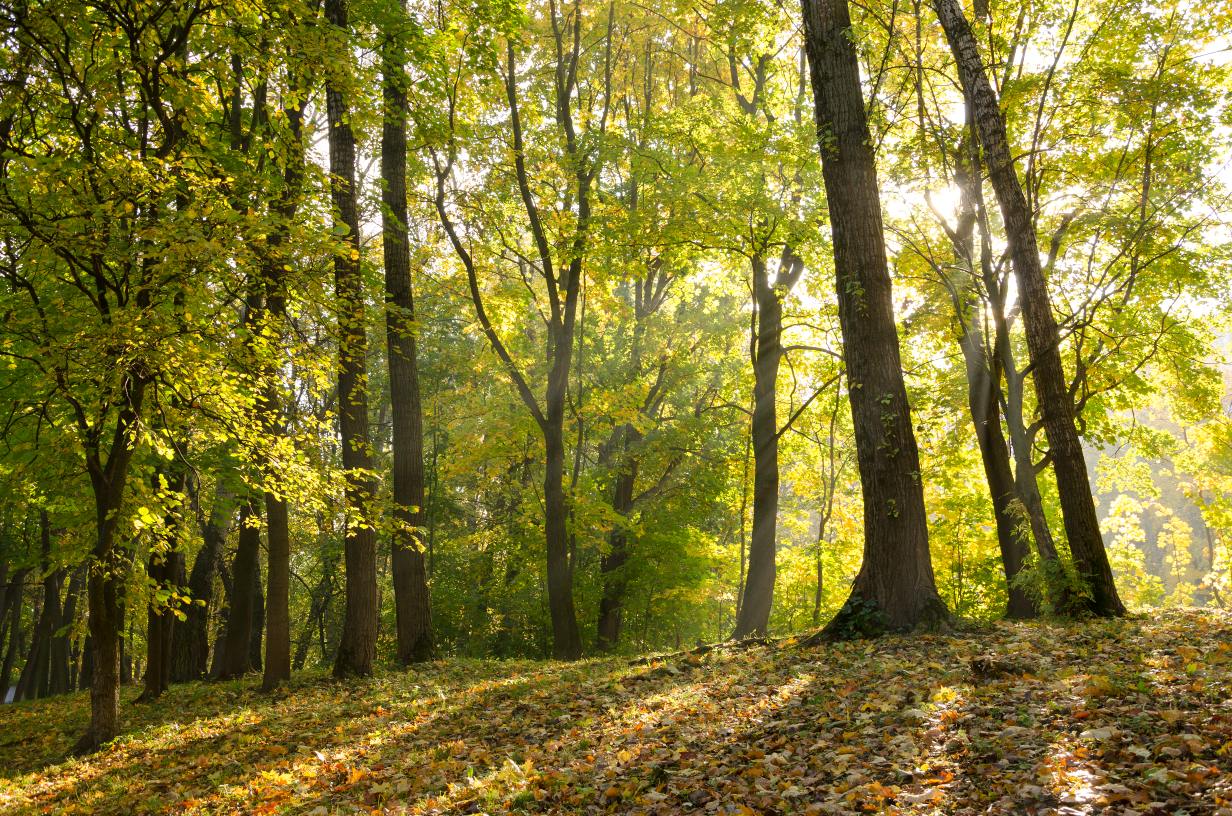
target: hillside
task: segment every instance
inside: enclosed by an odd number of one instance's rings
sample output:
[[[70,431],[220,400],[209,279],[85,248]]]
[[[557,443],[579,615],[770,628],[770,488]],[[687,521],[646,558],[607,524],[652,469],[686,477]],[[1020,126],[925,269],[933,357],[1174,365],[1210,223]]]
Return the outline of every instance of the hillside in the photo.
[[[320,676],[301,677],[279,697],[260,696],[250,683],[176,686],[156,705],[128,705],[136,691],[125,688],[126,735],[96,757],[66,761],[62,757],[89,715],[86,695],[0,707],[0,810],[6,813],[549,813],[572,814],[1005,813],[1232,814],[1232,616],[1178,611],[1154,618],[1064,626],[1007,624],[955,634],[802,648],[793,642],[644,662],[610,659],[568,664],[450,660],[410,673],[385,672],[372,681],[338,685]]]

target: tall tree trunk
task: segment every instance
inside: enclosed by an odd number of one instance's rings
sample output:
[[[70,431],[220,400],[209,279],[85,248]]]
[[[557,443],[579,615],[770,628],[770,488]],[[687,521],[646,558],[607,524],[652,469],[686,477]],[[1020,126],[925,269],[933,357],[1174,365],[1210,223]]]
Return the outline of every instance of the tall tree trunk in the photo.
[[[948,619],[948,612],[936,589],[929,548],[918,454],[902,372],[884,241],[875,163],[864,108],[854,44],[850,39],[851,23],[846,0],[803,0],[803,13],[806,45],[832,233],[840,320],[864,504],[864,559],[845,606],[824,631],[827,638],[940,625]]]
[[[336,304],[339,330],[339,370],[338,403],[343,466],[346,470],[347,531],[344,552],[346,575],[346,606],[342,634],[334,666],[335,677],[366,676],[372,674],[377,631],[376,539],[371,517],[375,486],[373,482],[369,428],[366,365],[367,342],[364,309],[363,284],[359,263],[360,252],[356,178],[355,141],[349,118],[348,103],[335,77],[326,81],[331,190],[336,232],[342,236],[342,244],[334,258]],[[345,49],[349,49],[350,36],[346,0],[325,0],[325,18],[341,36]]]
[[[9,621],[7,629],[7,642],[2,665],[0,665],[0,699],[6,699],[12,679],[12,674],[18,654],[18,648],[21,642],[22,604],[26,576],[30,572],[30,568],[22,568],[15,571],[11,577],[5,607],[1,612]]]
[[[776,574],[777,515],[779,492],[778,437],[776,398],[777,377],[782,356],[782,306],[763,258],[755,254],[752,260],[753,289],[757,313],[756,336],[753,346],[754,405],[751,423],[752,448],[754,464],[752,522],[745,582],[733,637],[738,638],[765,634],[768,628]]]
[[[253,626],[255,599],[255,589],[258,583],[260,539],[259,514],[253,499],[247,498],[241,506],[239,520],[238,543],[232,569],[231,582],[232,588],[222,648],[220,667],[216,677],[220,680],[239,678],[251,669],[251,633]]]
[[[55,631],[60,627],[61,602],[60,597],[64,573],[62,568],[52,568],[51,557],[51,530],[48,515],[45,510],[39,513],[43,599],[40,611],[32,631],[31,647],[17,685],[16,700],[30,700],[46,696],[49,691],[52,642]]]
[[[625,571],[629,556],[627,521],[633,508],[634,491],[639,469],[639,458],[630,452],[640,441],[641,435],[632,424],[625,424],[621,432],[619,469],[613,488],[612,510],[621,518],[608,534],[608,551],[602,556],[600,568],[603,579],[603,592],[600,600],[597,633],[597,647],[605,652],[614,651],[619,642],[623,620],[623,609],[628,580]]]
[[[120,412],[112,432],[112,437],[105,463],[99,449],[87,451],[87,462],[95,504],[95,544],[91,556],[87,586],[92,677],[90,682],[91,716],[89,728],[75,746],[76,753],[93,751],[115,738],[119,730],[119,699],[122,625],[124,616],[122,600],[123,580],[131,567],[126,553],[116,545],[116,537],[134,449],[133,438],[149,379],[140,375],[128,375],[124,384],[129,403]]]
[[[392,433],[394,528],[390,542],[397,631],[397,658],[404,665],[429,659],[434,651],[424,550],[420,537],[425,500],[423,423],[418,372],[407,219],[406,159],[406,91],[405,48],[403,42],[409,22],[403,2],[391,3],[394,22],[382,40],[383,120],[381,153],[383,238],[388,362],[392,416]]]
[[[267,529],[267,584],[266,647],[262,688],[269,691],[290,680],[291,673],[289,596],[291,547],[288,503],[281,485],[265,490]],[[296,102],[286,106],[283,111],[290,138],[289,150],[283,173],[284,191],[273,209],[282,220],[269,239],[269,254],[265,274],[267,318],[274,324],[273,335],[280,339],[285,335],[286,311],[285,273],[292,260],[283,251],[288,239],[289,225],[297,213],[303,178],[304,149],[302,139],[302,110]],[[275,381],[279,367],[275,361],[267,361],[266,383],[259,406],[263,428],[271,438],[282,438],[286,433],[282,404],[283,399]],[[289,82],[291,92],[297,90],[298,81],[292,78]],[[267,480],[274,475],[266,471]]]
[[[565,456],[563,433],[564,383],[560,382],[554,388],[553,379],[549,381],[547,405],[547,422],[544,427],[545,451],[544,499],[549,611],[553,629],[553,656],[559,660],[574,660],[581,656],[582,647],[573,600],[572,575],[568,544],[566,494],[563,477]],[[561,367],[553,365],[554,374]],[[567,377],[567,362],[563,373]]]
[[[70,578],[60,617],[60,630],[52,639],[49,694],[67,693],[74,690],[76,678],[72,666],[72,634],[66,629],[72,626],[76,618],[77,603],[84,587],[86,570],[83,564],[73,571]]]
[[[1060,338],[1039,256],[1037,239],[1030,212],[1013,164],[1004,119],[984,69],[973,33],[957,0],[934,0],[934,5],[954,55],[965,96],[972,110],[991,181],[1001,210],[1011,261],[1017,280],[1027,342],[1032,358],[1033,376],[1058,487],[1067,539],[1077,568],[1090,590],[1090,611],[1101,616],[1120,616],[1126,611],[1118,595],[1102,539],[1080,439],[1074,421],[1074,405],[1069,394],[1059,349]]]
[[[1015,580],[1023,568],[1030,551],[1030,543],[1026,529],[1015,510],[1017,493],[1007,445],[1001,426],[997,387],[990,368],[978,315],[967,315],[967,327],[959,338],[967,372],[969,409],[974,427],[994,513],[996,529],[1008,594],[1006,617],[1012,619],[1026,619],[1038,617],[1039,611],[1037,604],[1023,588],[1015,585]]]
[[[976,280],[994,274],[985,268],[990,262],[985,242],[981,242],[980,255],[977,260],[975,241],[976,226],[984,221],[978,214],[983,204],[976,186],[980,183],[973,145],[968,144],[966,152],[972,155],[971,168],[961,158],[955,167],[954,179],[962,194],[957,226],[950,233],[957,261],[967,274],[961,281],[948,281],[954,303],[959,332],[959,345],[964,358],[968,388],[968,403],[991,501],[1007,589],[1006,618],[1025,619],[1038,617],[1039,606],[1026,590],[1014,584],[1030,554],[1030,536],[1016,509],[1017,491],[1008,448],[1001,425],[999,381],[1001,370],[997,356],[989,354],[983,326],[983,312],[973,291]],[[997,301],[994,310],[1000,315],[999,291],[989,291],[989,297]]]
[[[186,682],[205,678],[209,671],[209,620],[213,599],[217,563],[225,546],[227,533],[234,511],[233,498],[221,480],[216,488],[209,516],[202,526],[203,545],[198,552],[188,579],[188,592],[191,602],[184,611],[186,620],[174,624],[176,633],[173,639],[172,672],[171,679],[175,682]]]

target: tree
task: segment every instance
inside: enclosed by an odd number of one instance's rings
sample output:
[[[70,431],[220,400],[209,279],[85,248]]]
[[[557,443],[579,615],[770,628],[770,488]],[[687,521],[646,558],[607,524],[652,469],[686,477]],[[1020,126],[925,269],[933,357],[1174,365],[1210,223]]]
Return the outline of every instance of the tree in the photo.
[[[371,675],[375,656],[377,625],[376,538],[372,515],[375,492],[369,426],[366,364],[367,344],[363,283],[360,271],[359,223],[356,180],[355,139],[351,123],[347,92],[347,66],[352,65],[347,0],[326,0],[325,16],[346,55],[326,78],[331,197],[334,209],[334,232],[340,241],[334,256],[335,291],[338,329],[338,410],[343,465],[346,471],[347,529],[345,553],[346,585],[346,607],[343,631],[333,669],[336,677]]]
[[[805,37],[831,228],[844,354],[864,500],[864,561],[846,605],[824,630],[833,637],[865,629],[905,629],[943,624],[949,615],[936,590],[929,549],[918,453],[902,374],[884,242],[876,170],[861,90],[855,48],[849,37],[851,23],[846,0],[805,0],[803,7]]]
[[[1107,558],[1090,489],[1083,449],[1074,421],[1074,411],[1058,349],[1060,338],[1041,264],[1035,229],[1014,167],[1000,107],[986,75],[971,29],[957,0],[934,0],[935,8],[953,51],[964,91],[986,159],[986,163],[1003,218],[1011,258],[1018,284],[1034,381],[1048,439],[1049,452],[1057,482],[1067,539],[1078,571],[1090,590],[1090,610],[1099,616],[1124,615]]]
[[[424,550],[420,535],[425,501],[423,427],[417,359],[415,316],[409,252],[406,167],[407,85],[405,41],[413,31],[403,3],[391,2],[382,41],[383,122],[381,151],[383,243],[386,303],[386,326],[392,423],[394,524],[391,542],[399,661],[404,665],[429,659],[434,652]]]

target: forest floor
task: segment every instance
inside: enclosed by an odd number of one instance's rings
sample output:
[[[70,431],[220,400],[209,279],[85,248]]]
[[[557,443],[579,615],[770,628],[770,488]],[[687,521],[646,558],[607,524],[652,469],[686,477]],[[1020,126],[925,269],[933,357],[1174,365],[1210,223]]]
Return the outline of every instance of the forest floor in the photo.
[[[106,814],[441,813],[812,814],[1232,814],[1232,615],[1175,611],[1148,618],[1077,624],[999,624],[943,636],[903,637],[802,648],[794,641],[641,663],[612,658],[573,664],[448,660],[409,672],[386,671],[372,680],[337,684],[320,675],[302,676],[282,694],[263,696],[248,682],[176,686],[156,705],[134,705],[135,688],[123,692],[126,735],[92,758],[63,758],[88,717],[86,694],[0,707],[0,813]]]

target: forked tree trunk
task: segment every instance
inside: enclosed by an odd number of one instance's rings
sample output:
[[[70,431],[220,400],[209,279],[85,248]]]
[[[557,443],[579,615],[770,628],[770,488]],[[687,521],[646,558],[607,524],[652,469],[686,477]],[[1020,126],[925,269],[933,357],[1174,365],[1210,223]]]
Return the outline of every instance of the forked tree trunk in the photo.
[[[828,638],[945,624],[949,614],[936,589],[929,549],[918,453],[903,379],[883,234],[878,185],[846,0],[803,0],[804,29],[833,241],[840,320],[864,504],[864,559],[845,606],[824,630]]]
[[[409,254],[406,167],[406,82],[404,38],[408,22],[403,2],[391,3],[394,22],[382,41],[383,119],[381,156],[383,238],[388,362],[392,416],[393,496],[395,525],[391,538],[391,560],[396,617],[398,661],[405,665],[430,659],[434,651],[424,551],[419,535],[424,521],[425,488],[423,458],[423,424],[418,371],[414,304]]]
[[[973,290],[987,260],[982,256],[977,259],[975,240],[977,221],[978,191],[973,188],[980,183],[977,173],[960,162],[954,172],[955,181],[963,196],[957,227],[950,233],[959,267],[965,267],[967,278],[950,283],[959,329],[959,344],[964,358],[968,388],[968,404],[991,500],[1007,591],[1006,617],[1012,619],[1038,618],[1039,606],[1026,590],[1016,583],[1030,553],[1030,533],[1017,508],[1017,493],[1008,447],[1001,425],[999,380],[1001,371],[997,357],[989,354],[983,326],[983,314]]]
[[[335,232],[343,237],[334,259],[336,305],[339,335],[338,407],[343,466],[346,471],[347,532],[344,547],[346,578],[344,623],[333,670],[336,677],[365,676],[372,674],[377,632],[376,537],[371,517],[375,488],[371,475],[372,467],[369,428],[366,364],[367,341],[365,323],[363,285],[359,262],[360,253],[356,177],[355,140],[350,123],[348,103],[335,77],[326,82],[331,199],[335,213]],[[348,44],[351,38],[346,0],[325,0],[325,19]]]
[[[1099,526],[1081,442],[1075,425],[1073,403],[1069,394],[1059,349],[1060,338],[1041,264],[1034,224],[1012,160],[1003,115],[984,69],[974,36],[957,0],[934,0],[934,5],[954,55],[967,104],[971,106],[976,129],[983,147],[989,176],[1001,210],[1011,261],[1017,280],[1027,344],[1031,354],[1034,381],[1058,487],[1066,534],[1077,570],[1090,591],[1090,611],[1100,616],[1117,616],[1126,613],[1116,589]]]

